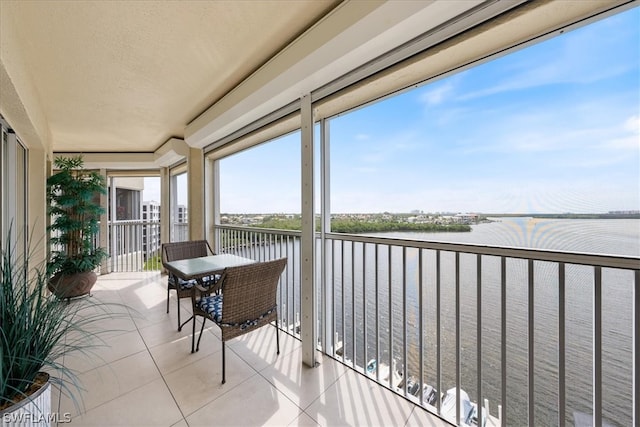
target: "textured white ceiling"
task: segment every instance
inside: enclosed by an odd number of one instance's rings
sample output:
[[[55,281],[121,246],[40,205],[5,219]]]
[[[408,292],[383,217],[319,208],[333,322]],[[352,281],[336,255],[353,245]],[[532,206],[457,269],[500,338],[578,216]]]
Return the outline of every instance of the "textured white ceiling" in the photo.
[[[21,78],[29,80],[47,123],[52,151],[97,151],[152,152],[173,136],[182,138],[186,124],[228,92],[340,2],[331,0],[261,1],[4,1],[0,2],[2,24],[3,62],[18,61],[23,65]],[[9,52],[9,43],[15,48]]]

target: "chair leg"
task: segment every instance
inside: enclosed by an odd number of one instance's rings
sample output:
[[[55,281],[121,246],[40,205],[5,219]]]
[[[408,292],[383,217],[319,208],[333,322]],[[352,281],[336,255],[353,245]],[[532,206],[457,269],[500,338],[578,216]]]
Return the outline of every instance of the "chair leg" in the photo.
[[[201,329],[198,340],[196,348],[196,352],[199,351],[199,346],[200,342],[203,332],[206,320],[206,317],[203,316],[203,320]],[[195,314],[194,317],[194,323],[195,321]],[[194,330],[194,335],[195,333],[195,328]]]
[[[192,328],[192,348],[191,353],[194,353],[195,351],[195,337],[196,321],[196,317],[195,315],[191,318],[193,319]]]
[[[177,291],[176,296],[178,297],[176,298],[177,302],[178,323],[178,331],[180,332],[182,328],[181,319],[180,300],[180,298]]]
[[[276,333],[277,351],[277,355],[281,354],[280,353],[279,338],[279,331],[277,319],[276,320],[275,325],[274,325],[276,329]]]
[[[225,343],[226,342],[222,341],[222,384],[225,384],[226,380],[225,377]]]
[[[170,291],[169,287],[167,287],[167,304],[166,313],[169,313]]]

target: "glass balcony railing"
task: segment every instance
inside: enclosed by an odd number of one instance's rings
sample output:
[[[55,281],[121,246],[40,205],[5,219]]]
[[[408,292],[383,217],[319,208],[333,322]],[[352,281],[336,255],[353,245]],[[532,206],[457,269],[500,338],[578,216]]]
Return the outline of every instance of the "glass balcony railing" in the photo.
[[[456,425],[570,425],[583,420],[597,424],[631,425],[636,408],[634,391],[638,386],[638,340],[635,335],[640,326],[637,302],[640,285],[640,261],[633,257],[409,240],[330,233],[316,240],[316,299],[318,311],[319,350]],[[218,252],[233,253],[262,261],[285,256],[289,259],[279,290],[279,327],[300,339],[300,232],[241,227],[217,226]]]

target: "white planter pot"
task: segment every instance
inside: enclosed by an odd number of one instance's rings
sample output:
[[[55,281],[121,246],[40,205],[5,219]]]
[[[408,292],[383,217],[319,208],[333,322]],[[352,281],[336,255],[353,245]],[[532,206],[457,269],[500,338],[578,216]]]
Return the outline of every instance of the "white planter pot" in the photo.
[[[51,384],[49,381],[34,393],[16,404],[0,412],[0,422],[2,427],[50,427],[55,419],[51,418],[55,415],[51,412]]]

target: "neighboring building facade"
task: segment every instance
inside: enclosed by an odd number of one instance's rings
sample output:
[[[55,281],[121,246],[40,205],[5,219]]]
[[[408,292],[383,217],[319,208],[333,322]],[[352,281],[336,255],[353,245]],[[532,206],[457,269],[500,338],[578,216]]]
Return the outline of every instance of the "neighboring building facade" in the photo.
[[[186,206],[182,205],[178,205],[177,208],[177,217],[176,222],[179,223],[188,223],[188,209]]]
[[[142,205],[142,214],[143,246],[143,252],[146,258],[160,252],[161,244],[160,219],[161,221],[160,203],[155,201],[145,201]]]
[[[183,205],[177,205],[175,213],[175,221],[173,224],[173,232],[172,241],[184,241],[188,240],[188,208]]]
[[[111,222],[114,219],[113,210],[116,212],[115,221],[128,220],[137,220],[141,219],[141,208],[142,192],[144,189],[144,178],[140,177],[128,178],[130,177],[115,177],[109,180],[109,192],[110,196],[115,187],[115,199],[109,206],[110,211],[109,218]]]

